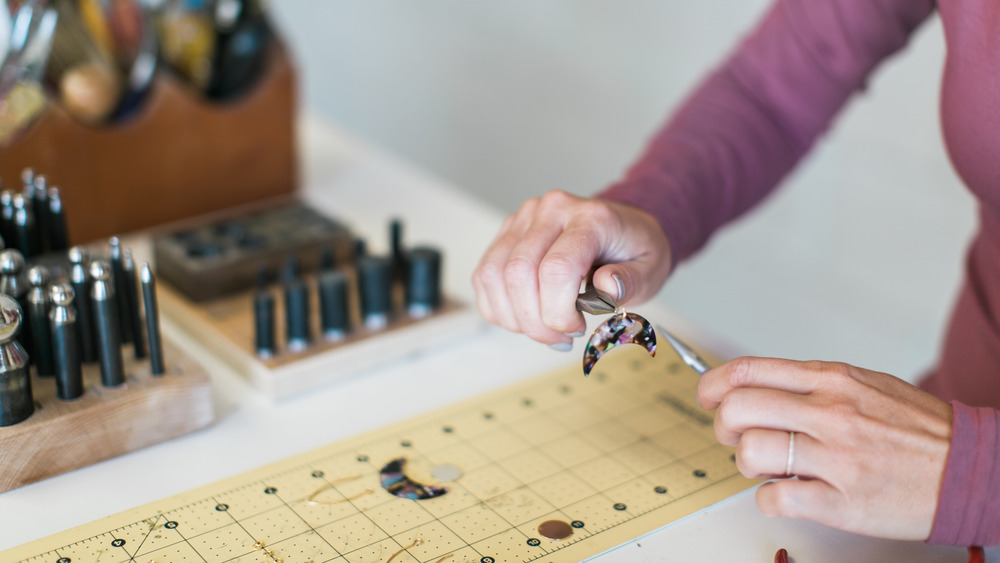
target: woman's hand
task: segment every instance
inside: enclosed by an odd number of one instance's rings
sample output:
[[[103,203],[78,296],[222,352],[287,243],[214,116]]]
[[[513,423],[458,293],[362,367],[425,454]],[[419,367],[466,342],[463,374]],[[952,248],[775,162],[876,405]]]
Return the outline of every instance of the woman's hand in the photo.
[[[595,266],[600,266],[593,272],[593,284],[620,301],[640,301],[651,298],[665,281],[670,269],[670,248],[662,229],[651,214],[632,206],[614,202],[581,198],[561,191],[552,191],[542,197],[527,200],[516,213],[506,218],[499,233],[485,253],[473,276],[478,308],[487,320],[556,348],[569,350],[573,336],[582,334],[586,327],[583,316],[574,308],[581,284]]]
[[[716,408],[715,433],[722,444],[737,447],[737,466],[749,478],[773,478],[785,476],[790,453],[789,432],[795,432],[791,473],[800,477],[764,483],[757,491],[756,501],[763,514],[813,520],[832,527],[864,535],[922,541],[930,535],[949,448],[952,418],[950,405],[892,376],[839,363],[794,361],[762,358],[739,358],[704,374],[698,385],[698,399],[705,408]]]

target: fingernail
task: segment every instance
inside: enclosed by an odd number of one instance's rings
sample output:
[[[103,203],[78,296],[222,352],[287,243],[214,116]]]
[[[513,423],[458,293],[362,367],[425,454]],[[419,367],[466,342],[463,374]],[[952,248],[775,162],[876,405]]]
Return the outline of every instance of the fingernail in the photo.
[[[558,342],[548,345],[554,350],[564,352],[572,350],[572,343],[564,342]]]
[[[566,336],[568,336],[572,338],[581,337],[585,335],[585,331],[578,331],[580,332],[566,333]]]
[[[625,294],[625,288],[624,283],[620,277],[616,274],[612,274],[611,277],[616,282],[617,286],[617,295],[616,300],[620,302],[624,300]]]

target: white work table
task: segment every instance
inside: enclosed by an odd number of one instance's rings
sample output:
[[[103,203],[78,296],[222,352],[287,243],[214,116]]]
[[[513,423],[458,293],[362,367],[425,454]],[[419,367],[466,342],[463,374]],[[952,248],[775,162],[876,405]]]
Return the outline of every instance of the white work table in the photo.
[[[24,487],[0,494],[0,551],[54,533],[231,476],[345,438],[448,405],[579,361],[580,342],[571,354],[555,352],[522,336],[487,325],[451,342],[274,403],[168,322],[164,331],[191,351],[211,373],[217,401],[217,422],[205,430]],[[403,218],[407,244],[431,242],[445,249],[446,291],[471,304],[474,298],[469,279],[481,253],[496,232],[504,216],[482,202],[356,140],[312,116],[302,122],[303,187],[306,199],[344,221],[378,251],[387,248],[387,225],[390,218]],[[835,531],[812,523],[768,518],[758,513],[752,489],[596,558],[600,561],[771,561],[777,547],[786,547],[795,562],[966,561],[965,550],[877,540]],[[654,303],[643,307],[641,312],[704,345],[712,340]]]

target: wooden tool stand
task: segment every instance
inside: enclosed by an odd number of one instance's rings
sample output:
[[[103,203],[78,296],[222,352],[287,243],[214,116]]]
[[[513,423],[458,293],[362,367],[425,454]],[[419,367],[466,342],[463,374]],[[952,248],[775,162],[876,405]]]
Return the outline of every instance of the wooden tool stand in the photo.
[[[374,330],[363,327],[358,306],[357,287],[351,284],[352,329],[342,341],[325,341],[319,328],[318,314],[312,317],[312,334],[317,335],[309,347],[301,351],[289,351],[283,343],[287,335],[279,322],[277,329],[278,353],[269,359],[256,356],[254,343],[253,291],[246,291],[208,302],[194,303],[166,283],[160,282],[158,286],[163,314],[189,332],[258,388],[274,399],[282,398],[406,356],[461,337],[481,326],[482,322],[478,314],[466,304],[445,296],[440,307],[426,317],[414,318],[397,309],[386,327]],[[276,319],[284,318],[282,299],[276,300]],[[278,297],[281,291],[280,283],[269,289]],[[315,304],[318,300],[314,291],[310,301]]]
[[[203,368],[185,355],[168,340],[164,340],[165,375],[155,376],[151,374],[148,360],[133,360],[131,349],[124,349],[126,382],[118,388],[102,387],[97,364],[84,366],[85,394],[73,400],[64,401],[56,397],[55,378],[31,376],[36,410],[28,419],[8,427],[0,427],[0,492],[9,490],[173,438],[207,426],[214,420],[214,405],[209,377]]]

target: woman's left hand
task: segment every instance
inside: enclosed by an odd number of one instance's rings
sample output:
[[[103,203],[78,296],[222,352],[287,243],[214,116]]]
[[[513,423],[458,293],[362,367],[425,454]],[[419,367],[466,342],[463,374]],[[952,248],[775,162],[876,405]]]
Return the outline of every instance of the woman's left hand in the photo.
[[[807,362],[762,358],[740,358],[704,373],[698,385],[698,399],[705,408],[716,409],[715,434],[721,443],[737,448],[737,466],[747,478],[783,478],[791,462],[790,474],[800,478],[771,481],[760,486],[755,499],[765,515],[808,519],[842,530],[871,536],[920,541],[930,536],[950,443],[952,412],[949,404],[893,376],[840,363]],[[794,454],[790,445],[790,432],[794,432]]]

